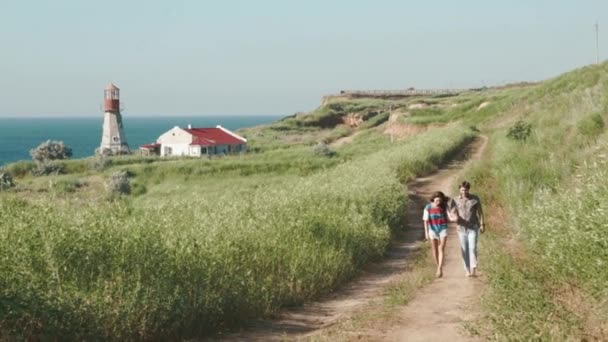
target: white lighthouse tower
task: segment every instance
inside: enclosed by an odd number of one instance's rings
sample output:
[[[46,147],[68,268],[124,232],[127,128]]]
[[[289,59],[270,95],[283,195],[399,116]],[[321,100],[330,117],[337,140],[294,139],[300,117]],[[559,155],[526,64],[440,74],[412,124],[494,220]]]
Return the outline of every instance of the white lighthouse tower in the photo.
[[[101,144],[99,149],[99,153],[104,154],[128,154],[130,151],[123,128],[123,124],[119,104],[119,88],[110,83],[104,90],[104,118]]]

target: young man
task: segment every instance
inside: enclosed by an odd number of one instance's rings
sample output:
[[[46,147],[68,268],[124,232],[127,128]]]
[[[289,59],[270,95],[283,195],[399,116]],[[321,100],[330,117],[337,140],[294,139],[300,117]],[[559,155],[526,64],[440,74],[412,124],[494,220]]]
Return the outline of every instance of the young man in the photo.
[[[455,197],[453,203],[457,213],[457,227],[460,243],[461,252],[467,277],[476,276],[476,272],[478,264],[477,251],[477,242],[479,232],[485,232],[484,219],[481,202],[479,197],[469,192],[471,185],[468,181],[463,181],[459,186],[459,196]]]

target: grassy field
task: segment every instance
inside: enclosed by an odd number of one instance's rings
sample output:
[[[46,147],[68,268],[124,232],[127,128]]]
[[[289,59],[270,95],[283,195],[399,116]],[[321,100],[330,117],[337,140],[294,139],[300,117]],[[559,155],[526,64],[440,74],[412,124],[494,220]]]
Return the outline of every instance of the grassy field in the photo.
[[[484,268],[488,269],[491,288],[482,299],[487,315],[472,331],[491,339],[506,340],[603,340],[607,338],[608,319],[605,263],[608,259],[605,216],[608,197],[606,176],[606,138],[605,121],[608,117],[608,64],[582,68],[530,88],[509,99],[513,106],[501,105],[508,109],[487,126],[491,135],[491,145],[483,164],[471,170],[469,175],[494,212],[493,232],[486,234],[483,259]],[[531,126],[530,135],[525,139],[508,138],[518,119]]]
[[[3,303],[0,313],[0,328],[4,338],[87,339],[178,339],[200,337],[236,325],[246,319],[270,314],[283,305],[296,305],[328,291],[354,276],[366,261],[381,258],[394,232],[402,228],[407,201],[403,183],[415,176],[431,171],[473,137],[474,132],[465,126],[453,125],[431,129],[417,136],[392,142],[372,125],[365,127],[353,142],[329,156],[316,154],[311,145],[291,144],[247,155],[207,160],[189,159],[164,161],[147,158],[119,158],[100,170],[90,169],[90,161],[80,160],[64,162],[67,174],[32,178],[22,171],[16,188],[0,197],[0,281]],[[127,171],[134,191],[130,196],[111,199],[105,195],[103,181],[118,170]],[[27,162],[9,166],[9,170],[27,169]]]
[[[445,98],[409,98],[398,100],[359,99],[331,101],[310,113],[291,116],[269,125],[242,130],[251,142],[251,154],[207,160],[126,157],[101,166],[93,160],[62,161],[65,175],[30,177],[31,163],[22,162],[7,166],[18,186],[0,194],[0,339],[186,339],[204,336],[233,327],[247,319],[271,314],[283,305],[296,305],[329,291],[356,275],[362,265],[383,255],[393,233],[402,228],[406,202],[405,181],[434,170],[481,131],[491,139],[482,162],[469,168],[467,177],[486,205],[490,231],[482,239],[482,264],[489,286],[482,299],[484,318],[467,328],[485,338],[503,340],[607,339],[608,320],[605,264],[608,260],[605,217],[608,192],[606,177],[608,98],[608,64],[581,68],[542,83],[476,90]],[[103,185],[116,171],[127,171],[133,190],[130,196],[109,197]],[[411,129],[392,141],[386,133],[389,125]],[[347,116],[364,119],[358,127],[345,124]],[[332,146],[341,137],[350,137],[351,143]],[[409,294],[395,291],[394,298],[407,298]]]

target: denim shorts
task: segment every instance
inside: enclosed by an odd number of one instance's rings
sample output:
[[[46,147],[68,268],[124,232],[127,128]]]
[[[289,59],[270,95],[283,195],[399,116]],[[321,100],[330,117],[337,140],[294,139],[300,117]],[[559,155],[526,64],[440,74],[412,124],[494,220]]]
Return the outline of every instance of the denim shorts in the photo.
[[[447,229],[443,229],[438,232],[434,231],[433,229],[429,229],[429,238],[431,239],[435,239],[440,240],[438,239],[447,237],[448,233],[448,231]]]

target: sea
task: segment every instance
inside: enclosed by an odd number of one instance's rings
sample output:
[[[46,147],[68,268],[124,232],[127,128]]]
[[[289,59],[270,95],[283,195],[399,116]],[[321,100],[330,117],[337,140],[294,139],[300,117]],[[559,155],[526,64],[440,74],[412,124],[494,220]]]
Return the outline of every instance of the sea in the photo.
[[[0,117],[0,167],[9,163],[21,160],[31,160],[30,151],[46,140],[62,141],[72,149],[73,154],[72,158],[81,158],[94,155],[95,149],[99,147],[101,140],[103,120],[103,116],[98,117],[30,117],[26,118],[8,117]],[[231,130],[271,123],[281,118],[281,116],[271,115],[244,115],[240,116],[162,116],[146,117],[142,116],[134,117],[123,116],[123,125],[127,141],[131,150],[136,152],[141,145],[155,142],[159,136],[175,126],[186,127],[190,124],[194,127],[214,127],[218,125]]]

